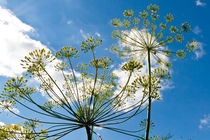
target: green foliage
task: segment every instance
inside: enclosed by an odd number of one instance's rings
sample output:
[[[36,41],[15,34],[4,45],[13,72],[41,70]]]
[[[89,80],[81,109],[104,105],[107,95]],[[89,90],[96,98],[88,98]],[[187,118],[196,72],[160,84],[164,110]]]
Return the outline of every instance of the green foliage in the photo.
[[[181,25],[181,30],[184,32],[190,32],[191,30],[191,25],[189,23],[185,22]]]
[[[152,140],[168,140],[172,138],[172,137],[169,133],[169,135],[161,137],[162,136],[153,136],[149,138]]]
[[[161,64],[166,65],[167,62],[161,58],[164,55],[168,57],[175,58],[183,58],[186,56],[186,52],[192,52],[192,49],[200,47],[198,43],[191,47],[190,48],[189,43],[186,43],[186,47],[182,46],[184,39],[184,33],[187,33],[191,31],[191,26],[187,21],[178,26],[171,23],[174,21],[174,16],[170,13],[165,16],[165,22],[158,13],[159,6],[155,4],[150,4],[147,9],[135,16],[133,10],[126,10],[123,14],[126,19],[122,19],[116,18],[111,21],[111,25],[118,28],[113,31],[113,38],[117,39],[121,42],[122,48],[126,47],[131,49],[128,54],[124,49],[121,49],[121,46],[114,46],[112,49],[113,52],[117,53],[119,57],[129,57],[134,60],[139,59],[137,55],[141,53],[146,54],[148,50],[150,50],[151,56],[155,58],[157,61],[161,60]],[[174,45],[181,47],[176,50],[176,47],[172,47],[172,49],[167,48]],[[160,24],[159,20],[163,20]]]
[[[137,88],[143,88],[143,93],[148,96],[150,95],[152,99],[160,100],[160,96],[158,91],[161,87],[160,83],[161,83],[162,80],[166,79],[166,80],[170,78],[170,74],[169,73],[166,69],[158,68],[156,69],[154,69],[151,74],[151,91],[149,95],[149,93],[150,81],[149,83],[150,76],[145,75],[141,76],[140,76],[133,81],[135,82],[132,82],[132,84],[135,88],[139,89]]]
[[[191,42],[190,40],[186,46],[188,51],[190,52],[194,52],[199,49],[199,45],[200,46],[198,42],[196,40],[192,40]]]
[[[119,19],[119,18],[112,20],[111,25],[118,29],[113,30],[113,39],[118,39],[119,45],[115,45],[110,48],[112,52],[117,54],[120,58],[128,58],[131,60],[123,66],[123,70],[132,71],[135,63],[142,63],[147,62],[148,71],[148,75],[139,76],[131,83],[134,88],[133,92],[134,91],[140,88],[143,88],[143,94],[148,97],[148,114],[146,122],[146,134],[145,139],[149,140],[149,133],[151,124],[150,120],[151,104],[152,100],[160,100],[160,96],[158,91],[161,87],[161,82],[170,78],[170,75],[167,69],[172,67],[170,60],[179,58],[181,59],[185,58],[188,52],[192,52],[196,51],[199,47],[199,43],[196,41],[190,41],[186,43],[184,36],[187,32],[188,34],[191,30],[191,25],[187,22],[185,22],[180,25],[174,25],[173,22],[175,18],[171,13],[166,14],[165,16],[161,16],[158,14],[159,6],[155,4],[150,4],[147,8],[147,10],[140,11],[139,15],[135,15],[132,10],[126,10],[123,14],[125,18]],[[159,137],[154,137],[151,139],[164,139]],[[127,69],[128,65],[131,69]],[[187,45],[182,45],[185,43]],[[142,74],[136,72],[140,75]],[[155,66],[155,68],[151,67]]]
[[[111,25],[116,27],[120,26],[120,22],[121,24],[120,19],[114,18],[116,19],[111,20]]]
[[[29,53],[29,56],[25,56],[25,59],[20,61],[22,62],[21,64],[25,70],[26,68],[29,73],[33,73],[33,75],[39,74],[37,72],[42,70],[42,67],[44,67],[49,63],[50,63],[55,60],[55,57],[50,54],[50,51],[45,52],[47,51],[44,49],[40,49],[42,50],[36,50],[32,52]]]
[[[165,16],[166,22],[172,22],[174,20],[174,16],[170,13]]]
[[[109,69],[113,62],[109,57],[97,57],[94,50],[102,45],[102,41],[96,38],[91,37],[81,43],[81,52],[90,53],[87,58],[93,57],[88,63],[81,62],[75,65],[79,58],[80,52],[78,49],[70,47],[63,47],[53,55],[48,51],[44,50],[36,50],[32,52],[22,60],[22,66],[27,70],[25,76],[13,78],[6,83],[4,90],[1,95],[1,105],[17,116],[27,120],[22,126],[23,127],[28,130],[37,130],[36,132],[26,131],[28,139],[32,139],[36,137],[47,138],[54,137],[58,139],[68,134],[77,129],[86,128],[89,139],[93,133],[96,134],[93,127],[100,127],[132,136],[142,138],[137,135],[131,133],[133,132],[122,129],[113,127],[112,125],[121,123],[126,121],[137,114],[141,113],[141,108],[143,104],[147,100],[145,95],[140,99],[137,104],[126,106],[125,101],[132,99],[137,91],[135,86],[130,84],[130,79],[134,71],[142,69],[142,65],[138,62],[131,61],[123,66],[122,69],[128,72],[129,76],[124,85],[118,85],[116,81],[118,77],[113,73]],[[49,118],[49,121],[43,121],[41,116],[36,119],[32,119],[26,114],[21,115],[14,112],[11,108],[18,107],[19,104],[30,111]],[[39,81],[40,85],[38,90],[32,88],[29,82],[33,78]],[[37,101],[38,96],[40,96],[40,93],[45,95],[50,100],[41,100]],[[129,17],[132,15],[132,11],[127,11],[126,15]],[[60,80],[51,74],[56,72],[59,76]]]
[[[151,132],[150,130],[151,137],[150,135],[149,140],[168,140],[172,138],[173,137],[170,133],[165,136],[159,136],[153,135],[152,129],[153,131],[155,127],[155,123],[151,121],[150,120],[151,127],[150,125]],[[147,126],[147,120],[145,119],[141,121],[140,122],[139,124],[142,130],[146,130]]]
[[[156,13],[159,9],[159,6],[155,4],[149,4],[151,5],[147,6],[147,9],[151,11],[152,12]]]
[[[140,15],[138,15],[142,18],[145,18],[149,16],[148,12],[144,10],[143,12],[139,12]]]
[[[20,126],[12,125],[6,125],[1,128],[0,136],[14,138],[21,131],[21,135],[27,139],[46,138],[56,137],[58,139],[74,131],[82,128],[86,128],[88,140],[92,138],[92,133],[96,134],[93,127],[99,127],[143,139],[145,139],[133,133],[140,131],[132,131],[114,127],[111,125],[119,124],[126,121],[140,113],[147,108],[149,113],[151,112],[151,104],[152,100],[160,100],[159,90],[161,87],[161,82],[170,78],[168,70],[172,65],[168,58],[185,58],[188,52],[193,52],[200,48],[197,41],[190,41],[183,47],[185,41],[184,34],[191,31],[191,25],[186,22],[180,25],[173,25],[174,16],[170,13],[163,17],[158,14],[159,6],[155,4],[150,4],[146,10],[140,12],[135,16],[133,10],[125,10],[123,14],[125,18],[123,19],[116,18],[111,21],[111,25],[117,29],[112,32],[113,39],[119,39],[120,45],[114,45],[111,49],[112,52],[117,53],[120,58],[127,58],[131,59],[120,68],[128,74],[128,78],[124,81],[124,85],[120,85],[117,81],[118,77],[113,73],[109,69],[113,62],[110,57],[97,57],[95,50],[102,45],[102,41],[95,37],[91,37],[82,42],[80,48],[81,52],[90,54],[86,57],[92,59],[86,63],[82,62],[74,64],[79,61],[80,50],[72,47],[63,47],[54,55],[49,51],[42,49],[31,52],[23,59],[21,64],[26,71],[25,75],[8,80],[5,85],[4,90],[0,95],[0,105],[19,117],[28,120]],[[42,118],[31,119],[27,114],[17,114],[11,109],[20,105],[30,111],[49,118],[49,121],[43,121]],[[149,140],[149,129],[154,126],[150,119],[150,114],[148,118],[141,122],[141,124],[146,132],[146,140]],[[134,99],[139,89],[143,90],[143,97],[131,105],[127,106],[126,101]],[[40,82],[39,89],[32,88],[29,82],[33,77]],[[146,59],[148,66],[148,74],[143,76],[140,72]],[[35,97],[41,95],[45,94],[49,100],[37,101]],[[165,139],[153,135],[150,139],[161,140]],[[135,79],[131,81],[132,74],[135,74]],[[60,76],[54,77],[53,72],[55,72]],[[148,107],[142,105],[148,101]],[[158,65],[157,68],[152,68],[153,65]],[[178,48],[170,46],[181,46]],[[38,124],[48,124],[44,126]]]
[[[16,125],[14,124],[7,124],[0,126],[0,138],[3,139],[9,139],[26,140],[30,140],[35,139],[40,140],[47,136],[48,133],[46,129],[41,129],[41,132],[37,133],[35,129],[39,127],[39,124],[37,119],[29,119],[29,120],[24,122],[24,123]]]
[[[96,48],[102,44],[102,40],[98,40],[95,36],[95,38],[90,37],[90,38],[84,41],[82,41],[82,45],[79,47],[81,47],[81,51],[85,52],[85,53],[89,51],[90,49],[92,51]]]
[[[125,10],[123,13],[123,14],[125,17],[129,17],[133,16],[134,12],[133,10]]]
[[[124,71],[128,71],[133,72],[136,68],[138,70],[142,68],[143,66],[139,63],[135,61],[131,61],[133,60],[130,61],[123,65],[121,69]]]
[[[140,121],[139,125],[142,129],[146,129],[147,127],[147,120],[145,119],[141,121]],[[154,123],[151,121],[151,129],[155,127]]]
[[[75,49],[77,48],[68,47],[64,47],[62,48],[57,52],[56,52],[55,56],[58,58],[62,59],[63,58],[72,58],[79,57],[78,54],[78,50]]]

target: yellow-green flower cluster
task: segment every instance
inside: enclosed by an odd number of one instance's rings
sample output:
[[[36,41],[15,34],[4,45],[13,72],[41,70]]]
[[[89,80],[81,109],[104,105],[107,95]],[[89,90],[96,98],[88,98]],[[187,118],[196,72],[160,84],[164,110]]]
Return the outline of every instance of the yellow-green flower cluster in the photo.
[[[133,72],[134,70],[138,70],[142,68],[143,67],[139,62],[131,60],[132,61],[130,61],[123,65],[121,69],[124,71],[128,71]]]
[[[133,10],[125,10],[123,13],[123,14],[125,17],[129,17],[133,16],[134,12]]]
[[[174,20],[174,16],[170,13],[165,16],[166,22],[172,22]]]
[[[117,27],[121,25],[121,23],[120,19],[116,18],[111,20],[111,25],[115,27]]]
[[[62,58],[60,59],[65,58],[72,58],[79,57],[78,54],[78,50],[75,48],[73,48],[69,46],[70,47],[65,47],[61,48],[58,52],[56,52],[55,56],[58,58]]]
[[[151,11],[152,12],[156,13],[159,9],[159,6],[155,4],[149,4],[151,5],[147,6],[147,9]]]
[[[184,32],[190,32],[191,30],[191,26],[188,22],[184,22],[181,26],[181,30]]]
[[[145,18],[149,16],[149,13],[148,12],[144,10],[143,12],[138,12],[141,14],[139,15],[141,18]]]
[[[92,51],[99,46],[102,45],[102,40],[98,40],[97,37],[93,38],[94,37],[89,37],[91,38],[84,40],[86,41],[82,41],[82,45],[79,47],[81,47],[81,51],[85,52],[85,53],[89,51],[89,50],[93,50]]]

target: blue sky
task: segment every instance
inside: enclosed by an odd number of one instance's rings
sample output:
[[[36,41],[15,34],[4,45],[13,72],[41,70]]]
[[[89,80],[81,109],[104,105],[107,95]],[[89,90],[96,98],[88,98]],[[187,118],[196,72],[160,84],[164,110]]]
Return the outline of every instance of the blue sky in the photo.
[[[210,67],[209,62],[210,58],[209,54],[210,50],[208,42],[210,29],[209,0],[158,0],[160,1],[151,0],[76,0],[0,0],[0,22],[9,22],[0,26],[0,40],[1,44],[0,49],[0,89],[2,90],[4,84],[10,77],[21,74],[24,71],[17,65],[22,56],[27,54],[31,50],[44,47],[49,49],[53,52],[64,46],[69,46],[79,48],[81,42],[88,36],[97,36],[103,40],[103,46],[97,50],[97,56],[110,56],[114,58],[116,68],[121,62],[117,57],[109,52],[109,47],[117,41],[111,38],[113,29],[110,24],[110,20],[117,17],[122,17],[122,14],[125,9],[133,9],[135,13],[143,10],[151,3],[157,3],[160,7],[160,14],[163,15],[169,12],[173,13],[175,17],[175,23],[179,24],[185,21],[191,22],[193,32],[186,39],[197,39],[201,44],[201,51],[182,60],[173,61],[172,75],[170,87],[171,88],[161,91],[162,97],[162,101],[152,102],[152,120],[156,126],[153,131],[154,134],[161,135],[166,135],[170,132],[173,136],[172,140],[188,140],[190,137],[193,140],[208,140],[210,137],[210,93],[209,89]],[[109,139],[134,140],[135,138],[119,134],[102,129],[97,131],[101,134],[104,139]],[[2,113],[0,116],[0,122],[7,123],[15,123],[19,122],[18,118],[13,116],[9,113]],[[64,140],[70,139],[81,140],[85,139],[84,130],[79,130],[68,135],[62,139]],[[134,127],[135,124],[140,121],[143,117],[137,116],[128,123],[123,126],[129,129]]]

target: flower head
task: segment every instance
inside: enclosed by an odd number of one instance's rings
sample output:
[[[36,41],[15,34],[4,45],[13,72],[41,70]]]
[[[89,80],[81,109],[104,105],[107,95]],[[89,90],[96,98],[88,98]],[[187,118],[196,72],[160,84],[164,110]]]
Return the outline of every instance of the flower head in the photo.
[[[129,17],[133,16],[134,12],[133,10],[125,10],[123,13],[123,14],[125,17]]]
[[[167,25],[174,20],[174,16],[170,13],[165,16],[166,22],[161,22],[160,24],[156,21],[160,19],[160,15],[157,13],[160,7],[155,4],[150,4],[147,8],[150,12],[144,10],[143,12],[139,12],[140,19],[138,19],[134,16],[129,20],[124,20],[124,25],[119,27],[118,30],[113,31],[113,38],[117,38],[120,40],[120,44],[124,47],[120,49],[120,48],[115,47],[113,52],[117,52],[119,56],[128,57],[134,60],[141,60],[141,61],[145,59],[149,52],[154,59],[158,64],[162,64],[167,67],[171,67],[171,64],[166,57],[179,58],[184,58],[186,55],[186,51],[193,50],[196,48],[195,42],[191,44],[189,42],[187,46],[188,49],[181,48],[177,50],[175,48],[169,49],[169,47],[176,43],[182,43],[184,40],[184,35],[181,33],[186,33],[190,31],[191,27],[189,23],[185,22],[181,25],[181,28],[175,25],[171,25],[170,28],[166,28],[170,25]],[[136,24],[135,22],[139,23],[141,18],[142,24]],[[130,24],[129,24],[132,20],[134,24]],[[128,51],[124,48],[129,48]],[[120,29],[125,28],[127,29]]]
[[[141,18],[145,18],[149,16],[147,15],[149,15],[147,11],[144,10],[143,12],[138,12],[141,14],[139,15]]]
[[[181,30],[184,32],[190,32],[191,30],[191,26],[188,22],[184,22],[181,26]]]
[[[116,18],[111,20],[111,25],[115,27],[116,27],[120,26],[121,22],[120,23],[120,19]]]
[[[174,20],[174,16],[170,13],[166,15],[165,18],[167,22],[172,22]]]
[[[159,6],[155,4],[149,4],[151,5],[147,6],[147,9],[151,11],[152,12],[156,13],[159,9]]]

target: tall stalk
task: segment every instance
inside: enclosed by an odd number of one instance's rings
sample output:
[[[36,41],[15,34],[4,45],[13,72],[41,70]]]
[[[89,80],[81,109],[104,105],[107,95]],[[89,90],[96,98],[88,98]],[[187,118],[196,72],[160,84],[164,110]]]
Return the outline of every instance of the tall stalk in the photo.
[[[173,25],[170,23],[174,21],[174,16],[170,13],[166,14],[162,20],[158,14],[159,6],[155,4],[151,4],[147,6],[147,10],[141,11],[136,17],[133,10],[124,10],[123,14],[125,18],[124,19],[118,18],[114,18],[111,22],[112,26],[116,27],[112,34],[113,38],[119,39],[121,45],[116,45],[112,46],[111,50],[116,53],[122,58],[124,57],[128,57],[136,61],[140,55],[140,60],[145,58],[147,53],[148,70],[149,69],[148,75],[148,79],[145,78],[146,84],[140,80],[140,82],[145,88],[149,87],[148,92],[148,101],[146,127],[144,140],[149,140],[149,134],[151,127],[151,104],[152,100],[160,100],[157,90],[162,87],[156,85],[152,83],[153,81],[151,77],[151,55],[154,59],[154,63],[164,67],[164,68],[157,69],[158,76],[159,80],[158,84],[160,84],[160,80],[169,79],[170,75],[166,70],[172,66],[170,61],[164,58],[182,58],[186,57],[186,52],[195,52],[199,48],[199,44],[196,40],[192,40],[186,43],[186,46],[181,47],[177,50],[168,46],[177,45],[174,43],[179,43],[184,44],[184,37],[183,33],[187,33],[191,31],[191,25],[187,22],[185,22],[180,25]]]
[[[87,140],[92,140],[92,133],[89,126],[84,127],[86,128]]]
[[[146,132],[145,136],[145,140],[149,140],[149,135],[151,118],[151,100],[152,102],[151,95],[151,64],[150,60],[151,62],[150,57],[150,50],[148,47],[148,63],[149,77],[149,90],[148,97],[149,95],[148,100],[148,104],[147,117]]]

